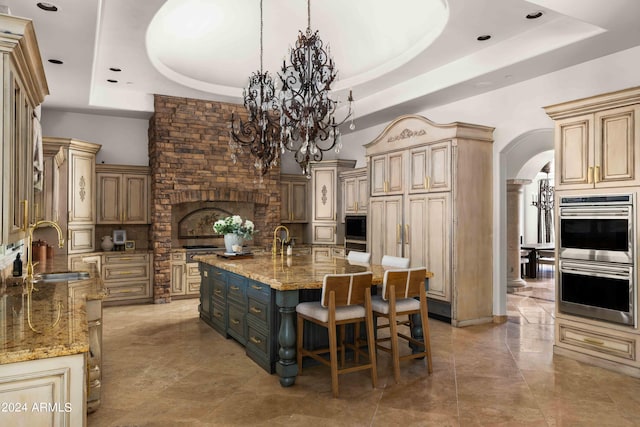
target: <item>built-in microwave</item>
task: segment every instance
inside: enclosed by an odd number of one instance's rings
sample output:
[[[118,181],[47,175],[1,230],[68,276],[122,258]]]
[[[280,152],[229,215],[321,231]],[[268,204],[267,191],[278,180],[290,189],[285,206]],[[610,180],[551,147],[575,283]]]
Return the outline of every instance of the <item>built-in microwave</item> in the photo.
[[[345,239],[351,240],[366,241],[367,239],[367,217],[364,215],[345,215]]]
[[[577,196],[564,196],[559,198],[559,219],[558,254],[559,258],[633,264],[635,240],[634,235],[634,197],[631,193],[621,195]]]

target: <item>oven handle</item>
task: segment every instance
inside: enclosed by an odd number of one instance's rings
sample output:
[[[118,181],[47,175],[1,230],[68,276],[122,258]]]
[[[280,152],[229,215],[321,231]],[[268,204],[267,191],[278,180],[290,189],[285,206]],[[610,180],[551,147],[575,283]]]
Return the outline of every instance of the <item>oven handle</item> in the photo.
[[[570,273],[587,276],[593,276],[597,277],[619,279],[630,280],[631,276],[632,276],[631,267],[617,268],[611,268],[607,269],[603,273],[603,268],[596,266],[592,267],[584,266],[574,266],[576,267],[561,265],[560,271]]]
[[[631,217],[632,206],[620,206],[616,207],[588,208],[565,207],[561,207],[559,213],[560,217],[592,219],[597,218],[605,219],[608,218]]]

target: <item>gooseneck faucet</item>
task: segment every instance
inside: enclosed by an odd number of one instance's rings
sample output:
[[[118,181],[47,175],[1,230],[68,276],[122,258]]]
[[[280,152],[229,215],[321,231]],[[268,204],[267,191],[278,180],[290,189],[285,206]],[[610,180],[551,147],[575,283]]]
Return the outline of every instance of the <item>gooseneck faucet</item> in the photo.
[[[274,230],[273,235],[272,254],[274,257],[277,253],[277,245],[278,239],[281,243],[281,255],[284,254],[284,246],[285,242],[289,241],[290,237],[290,235],[289,231],[287,227],[283,225],[278,225]],[[278,231],[283,229],[286,233],[286,238],[284,239],[278,237]]]
[[[47,226],[55,228],[58,234],[58,240],[59,248],[64,247],[64,240],[63,233],[61,229],[57,223],[52,221],[46,220],[41,220],[29,226],[27,230],[27,256],[26,275],[25,279],[31,284],[33,283],[34,274],[33,273],[34,267],[32,257],[32,252],[33,234],[34,230],[38,228]]]

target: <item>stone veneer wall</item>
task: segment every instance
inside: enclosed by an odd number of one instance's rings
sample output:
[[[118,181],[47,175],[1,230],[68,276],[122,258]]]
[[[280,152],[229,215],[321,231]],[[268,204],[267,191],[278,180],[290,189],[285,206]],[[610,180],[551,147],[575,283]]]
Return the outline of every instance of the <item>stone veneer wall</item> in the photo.
[[[269,232],[280,223],[279,167],[274,168],[261,178],[254,168],[248,153],[239,156],[238,164],[231,162],[229,144],[229,124],[232,111],[238,115],[244,113],[244,107],[239,105],[185,98],[156,95],[154,101],[154,113],[150,120],[149,133],[149,156],[151,172],[151,247],[154,255],[153,270],[153,298],[155,303],[171,302],[170,285],[170,268],[172,204],[199,201],[229,201],[255,203],[254,221],[259,232],[254,237],[255,245],[263,246],[270,241]]]

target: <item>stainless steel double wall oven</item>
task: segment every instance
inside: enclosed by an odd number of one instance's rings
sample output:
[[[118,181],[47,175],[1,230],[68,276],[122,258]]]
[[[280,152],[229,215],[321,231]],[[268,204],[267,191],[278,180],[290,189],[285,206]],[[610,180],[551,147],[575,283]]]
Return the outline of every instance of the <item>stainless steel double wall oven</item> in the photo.
[[[637,316],[635,304],[636,288],[635,254],[636,250],[635,194],[560,196],[558,202],[559,209],[558,256],[559,275],[558,281],[559,312],[627,325],[635,325]]]

